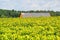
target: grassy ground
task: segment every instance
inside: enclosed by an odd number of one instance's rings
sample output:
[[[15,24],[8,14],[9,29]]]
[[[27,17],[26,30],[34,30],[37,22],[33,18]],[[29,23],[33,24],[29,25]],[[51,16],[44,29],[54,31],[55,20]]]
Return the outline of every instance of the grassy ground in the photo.
[[[60,17],[59,16],[57,17],[46,17],[32,18],[0,18],[0,40],[60,40]]]

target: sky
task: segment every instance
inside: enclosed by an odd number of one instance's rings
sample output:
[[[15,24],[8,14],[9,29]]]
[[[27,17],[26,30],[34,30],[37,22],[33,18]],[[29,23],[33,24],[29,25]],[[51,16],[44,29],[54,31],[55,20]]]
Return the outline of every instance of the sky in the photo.
[[[22,10],[20,11],[24,10],[22,11],[31,10],[51,10],[56,11],[60,11],[60,0],[0,0],[0,9],[5,9],[10,10],[14,9],[15,10]]]

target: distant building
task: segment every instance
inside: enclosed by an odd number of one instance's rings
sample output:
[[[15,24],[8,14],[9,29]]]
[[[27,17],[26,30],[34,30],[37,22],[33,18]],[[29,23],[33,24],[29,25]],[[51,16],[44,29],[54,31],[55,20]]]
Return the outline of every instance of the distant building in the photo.
[[[46,16],[50,16],[50,13],[45,13],[41,12],[43,13],[21,13],[20,17],[37,17]]]

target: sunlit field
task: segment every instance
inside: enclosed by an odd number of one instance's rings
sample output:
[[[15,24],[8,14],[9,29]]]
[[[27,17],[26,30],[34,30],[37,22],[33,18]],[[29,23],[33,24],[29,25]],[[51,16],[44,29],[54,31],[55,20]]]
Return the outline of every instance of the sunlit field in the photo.
[[[60,16],[56,16],[58,17],[45,17],[33,18],[35,17],[31,18],[0,18],[0,40],[60,40]]]

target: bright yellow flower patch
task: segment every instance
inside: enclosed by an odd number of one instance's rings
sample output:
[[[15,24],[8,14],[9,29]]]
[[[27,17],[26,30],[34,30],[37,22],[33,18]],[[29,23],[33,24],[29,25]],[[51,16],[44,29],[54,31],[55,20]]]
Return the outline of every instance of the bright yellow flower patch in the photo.
[[[60,16],[56,16],[58,17],[46,17],[32,18],[0,18],[0,40],[60,40]]]

